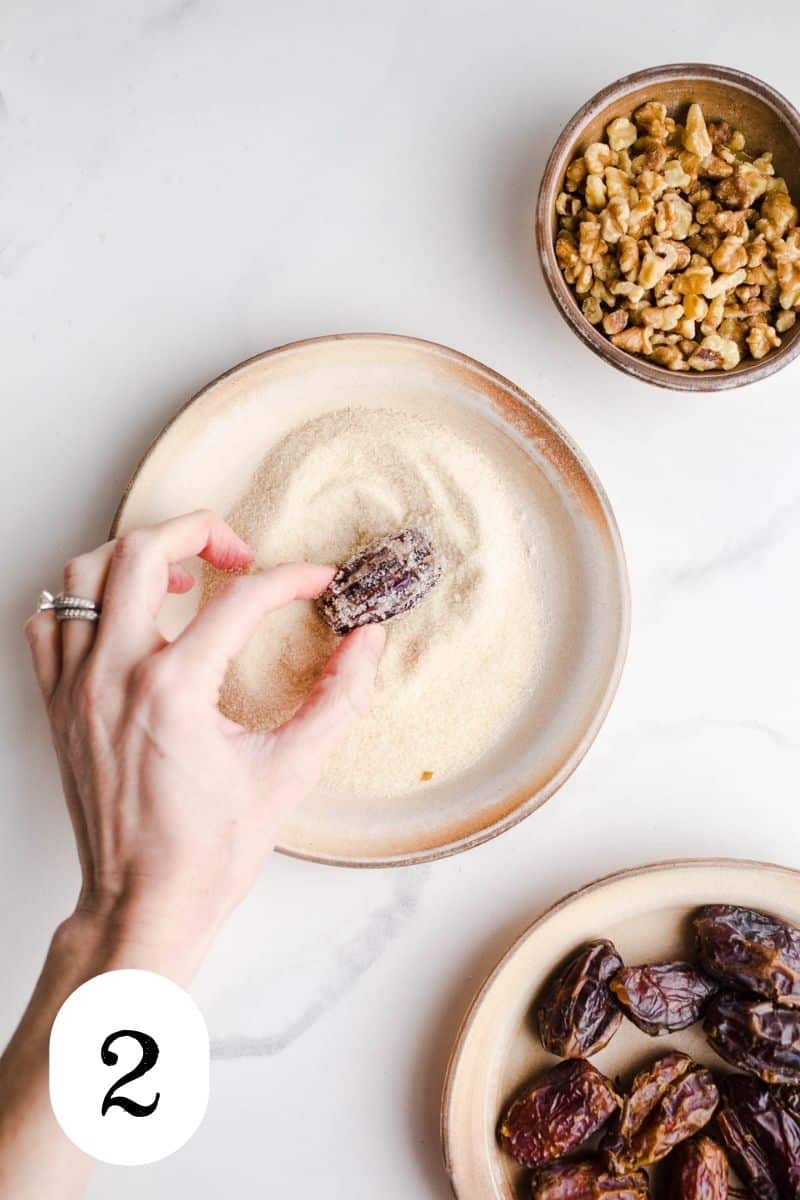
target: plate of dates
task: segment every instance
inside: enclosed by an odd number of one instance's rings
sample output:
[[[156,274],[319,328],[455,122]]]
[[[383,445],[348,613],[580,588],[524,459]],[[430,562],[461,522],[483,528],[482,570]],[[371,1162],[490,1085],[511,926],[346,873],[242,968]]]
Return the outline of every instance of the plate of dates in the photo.
[[[662,1195],[672,1200],[719,1200],[746,1195],[758,1200],[800,1200],[800,872],[780,866],[733,860],[689,860],[649,865],[603,878],[557,902],[518,939],[487,979],[464,1019],[448,1068],[442,1106],[442,1137],[445,1162],[457,1200],[639,1200]]]

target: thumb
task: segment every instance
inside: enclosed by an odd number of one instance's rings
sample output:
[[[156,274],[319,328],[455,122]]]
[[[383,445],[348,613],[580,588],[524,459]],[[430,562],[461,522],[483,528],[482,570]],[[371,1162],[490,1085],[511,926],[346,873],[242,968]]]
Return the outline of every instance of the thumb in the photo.
[[[273,753],[292,760],[294,770],[305,775],[320,770],[325,757],[351,724],[367,712],[377,671],[386,640],[385,630],[380,625],[365,625],[348,634],[330,659],[322,676],[310,695],[294,716],[273,734],[274,742]]]

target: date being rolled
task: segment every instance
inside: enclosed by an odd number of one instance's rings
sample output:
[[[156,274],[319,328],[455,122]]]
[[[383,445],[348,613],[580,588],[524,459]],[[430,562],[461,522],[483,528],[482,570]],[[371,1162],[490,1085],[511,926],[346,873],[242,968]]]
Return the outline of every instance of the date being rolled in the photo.
[[[395,534],[376,540],[339,568],[329,586],[317,601],[318,612],[335,633],[342,636],[362,625],[388,621],[408,612],[417,606],[437,584],[442,574],[443,568],[429,539],[417,528],[406,528]]]

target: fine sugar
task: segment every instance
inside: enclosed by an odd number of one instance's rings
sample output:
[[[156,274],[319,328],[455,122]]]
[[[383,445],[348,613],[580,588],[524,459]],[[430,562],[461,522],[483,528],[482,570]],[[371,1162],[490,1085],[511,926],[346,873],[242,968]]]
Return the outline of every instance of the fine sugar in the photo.
[[[327,792],[389,798],[430,787],[470,767],[499,741],[535,687],[540,642],[541,603],[537,593],[534,547],[519,498],[503,476],[501,457],[485,452],[451,425],[397,411],[343,408],[307,422],[285,436],[265,458],[242,501],[229,516],[230,524],[251,544],[261,568],[294,559],[339,564],[375,539],[412,525],[428,534],[445,566],[441,583],[414,612],[387,625],[388,643],[379,672],[372,708],[328,759],[323,784]],[[248,728],[272,729],[292,715],[313,686],[338,641],[308,602],[298,602],[267,618],[228,673],[221,696],[221,709]],[[219,587],[220,578],[210,567],[206,572],[206,599]]]

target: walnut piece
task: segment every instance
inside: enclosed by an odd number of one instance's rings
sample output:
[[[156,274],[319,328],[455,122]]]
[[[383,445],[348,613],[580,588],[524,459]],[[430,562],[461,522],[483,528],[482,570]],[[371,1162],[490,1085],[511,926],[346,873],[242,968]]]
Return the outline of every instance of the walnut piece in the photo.
[[[655,225],[657,232],[665,237],[682,240],[688,236],[693,219],[693,211],[691,205],[675,192],[669,192],[657,206],[656,210]]]
[[[601,142],[596,142],[589,145],[584,154],[584,158],[589,174],[602,175],[605,167],[611,164],[612,156],[612,149],[608,144]]]
[[[638,327],[632,326],[614,335],[610,339],[614,345],[622,349],[633,353],[648,354],[652,353],[651,330],[646,327]]]
[[[637,127],[645,134],[655,138],[660,141],[665,140],[668,132],[666,124],[667,116],[666,106],[659,102],[649,101],[636,110],[633,116]]]
[[[698,349],[689,360],[689,365],[700,371],[717,368],[730,369],[738,364],[740,360],[740,353],[736,342],[731,339],[727,339],[716,333],[712,333],[705,336]]]
[[[751,356],[755,359],[761,359],[768,353],[770,348],[780,346],[781,342],[774,327],[760,324],[752,327],[747,335],[746,340]]]
[[[626,149],[632,145],[637,140],[637,133],[636,128],[632,121],[623,116],[612,121],[606,128],[606,134],[609,145],[612,151],[618,151]]]
[[[683,144],[686,150],[696,155],[702,160],[712,153],[712,141],[707,129],[701,106],[696,103],[692,103],[688,110],[683,138]]]
[[[655,362],[662,366],[674,371],[683,371],[688,370],[688,364],[681,351],[677,345],[661,345],[654,348],[651,356]]]
[[[606,314],[602,320],[603,328],[606,334],[610,336],[621,332],[627,325],[629,317],[626,310],[619,308]]]
[[[746,266],[748,259],[747,251],[741,238],[734,235],[727,235],[711,256],[711,263],[716,270],[722,273],[730,273]]]
[[[579,255],[581,260],[587,264],[591,264],[598,261],[607,251],[607,245],[602,239],[600,222],[595,217],[581,222],[579,228]]]
[[[603,315],[603,309],[599,300],[591,295],[584,299],[582,306],[582,313],[591,324],[596,325],[602,321]]]

